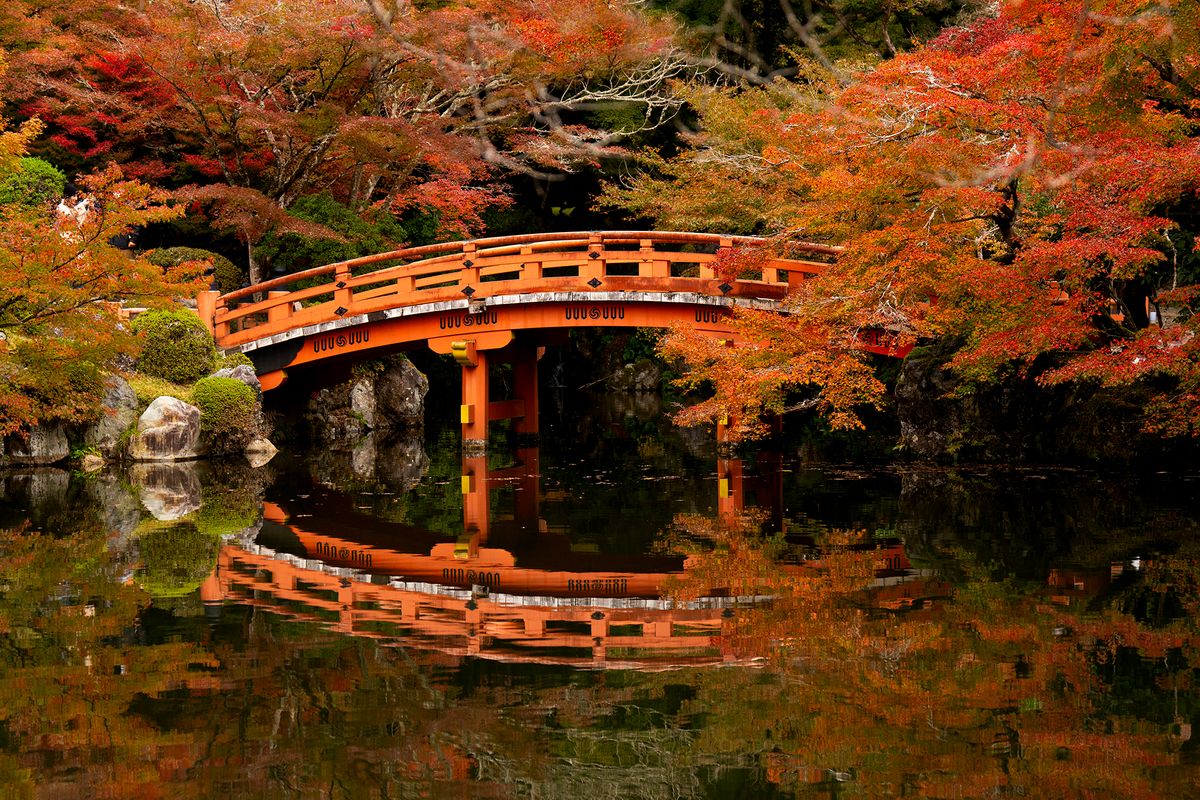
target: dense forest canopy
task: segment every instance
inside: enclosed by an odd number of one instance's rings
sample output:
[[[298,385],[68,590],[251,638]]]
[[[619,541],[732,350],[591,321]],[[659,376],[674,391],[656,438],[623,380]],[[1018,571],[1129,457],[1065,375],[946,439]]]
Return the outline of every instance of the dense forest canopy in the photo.
[[[0,92],[11,128],[2,141],[4,239],[0,244],[0,327],[10,336],[1,429],[83,414],[95,375],[131,344],[96,300],[166,301],[194,291],[195,263],[168,277],[140,257],[145,246],[200,246],[235,258],[248,282],[375,248],[559,224],[549,213],[576,214],[570,225],[642,225],[752,233],[844,246],[835,266],[793,293],[791,318],[743,315],[753,348],[714,348],[679,331],[665,346],[690,361],[693,382],[715,389],[685,420],[732,413],[748,431],[759,414],[796,406],[820,409],[836,427],[861,425],[861,408],[882,404],[886,388],[857,344],[862,329],[887,328],[909,342],[949,336],[962,343],[953,366],[981,382],[1038,365],[1039,381],[1156,382],[1151,427],[1169,434],[1193,433],[1200,402],[1194,314],[1198,24],[1196,3],[1026,0],[991,7],[952,2],[690,2],[412,3],[382,0],[162,0],[124,5],[15,1],[0,8],[0,41],[6,61]],[[45,193],[55,170],[104,211],[70,223]],[[29,369],[52,356],[83,366],[72,384],[38,390]],[[143,237],[132,258],[111,245],[135,230]],[[754,270],[754,254],[727,260],[728,274]],[[108,327],[115,332],[96,341],[73,331]]]

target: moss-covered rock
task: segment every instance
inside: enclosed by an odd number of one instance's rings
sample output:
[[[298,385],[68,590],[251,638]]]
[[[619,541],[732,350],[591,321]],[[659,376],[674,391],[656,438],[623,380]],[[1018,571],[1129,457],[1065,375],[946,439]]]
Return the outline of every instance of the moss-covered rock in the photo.
[[[212,376],[197,380],[192,393],[193,401],[201,412],[201,431],[208,453],[213,454],[239,452],[245,448],[246,444],[262,432],[262,423],[258,405],[258,396],[254,389],[236,378]]]

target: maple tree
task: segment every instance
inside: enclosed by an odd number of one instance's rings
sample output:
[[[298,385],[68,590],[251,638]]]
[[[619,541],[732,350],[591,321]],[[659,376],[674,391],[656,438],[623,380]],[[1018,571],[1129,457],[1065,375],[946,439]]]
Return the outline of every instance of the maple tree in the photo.
[[[45,420],[78,421],[94,417],[101,388],[100,373],[118,353],[132,353],[133,337],[117,316],[119,302],[163,304],[196,292],[200,265],[190,261],[166,271],[113,245],[110,241],[141,225],[179,216],[180,210],[169,205],[166,193],[125,177],[116,166],[80,179],[87,199],[61,213],[45,205],[10,204],[0,208],[0,331],[6,334],[5,350],[0,356],[0,433],[8,434]],[[41,125],[30,121],[19,131],[0,134],[0,179],[20,165],[19,158]]]
[[[509,202],[501,177],[514,171],[548,175],[606,155],[623,131],[589,129],[576,118],[581,110],[622,104],[643,109],[641,127],[653,125],[679,107],[664,84],[687,69],[674,55],[672,24],[637,8],[599,3],[455,3],[428,7],[343,0],[281,4],[264,0],[167,2],[67,15],[58,6],[20,2],[3,12],[0,35],[17,45],[7,89],[20,114],[47,120],[49,141],[57,151],[84,163],[113,158],[131,175],[164,185],[199,184],[218,208],[244,207],[238,221],[219,211],[217,227],[232,227],[245,243],[251,227],[302,233],[305,224],[285,212],[301,196],[326,192],[358,212],[374,206],[396,214],[436,214],[444,237],[479,232],[483,209]],[[263,277],[251,254],[251,282]]]
[[[1027,366],[1044,353],[1060,359],[1040,380],[1090,379],[1121,385],[1154,373],[1170,376],[1173,387],[1161,394],[1152,425],[1168,433],[1194,431],[1200,400],[1192,284],[1196,280],[1188,208],[1200,183],[1200,151],[1196,137],[1196,7],[1188,3],[1168,3],[1148,9],[1121,1],[1002,3],[995,15],[944,33],[917,51],[860,71],[844,86],[815,64],[798,80],[778,80],[763,88],[693,88],[688,95],[705,125],[681,156],[652,164],[653,173],[607,192],[608,201],[671,226],[725,228],[845,246],[826,273],[799,286],[791,298],[793,346],[751,347],[715,352],[677,336],[674,347],[706,366],[721,398],[701,411],[707,415],[777,406],[778,384],[812,388],[837,425],[859,425],[854,405],[880,398],[883,388],[865,380],[850,346],[857,331],[884,328],[908,341],[952,334],[966,342],[952,364],[969,379],[990,380],[1011,364]],[[748,331],[786,326],[746,313]],[[835,356],[847,357],[829,370],[821,365]]]

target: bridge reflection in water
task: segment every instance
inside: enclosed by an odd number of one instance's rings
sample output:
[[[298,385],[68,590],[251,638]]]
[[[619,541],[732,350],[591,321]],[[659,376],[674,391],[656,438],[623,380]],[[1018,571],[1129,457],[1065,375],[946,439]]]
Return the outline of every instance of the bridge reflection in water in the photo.
[[[263,503],[264,523],[255,543],[226,543],[221,549],[216,569],[201,588],[201,597],[210,608],[231,601],[397,645],[433,650],[455,657],[474,656],[497,660],[594,668],[663,669],[757,661],[735,658],[721,648],[719,637],[732,625],[736,607],[771,601],[769,596],[732,596],[722,587],[711,587],[704,596],[685,602],[669,597],[670,583],[688,576],[689,558],[667,554],[610,554],[574,551],[565,533],[551,531],[540,515],[539,450],[533,447],[517,450],[517,466],[489,470],[485,456],[462,459],[463,531],[455,542],[443,535],[355,512],[351,498],[320,503],[294,516],[277,503]],[[760,452],[753,460],[722,458],[717,461],[717,516],[732,522],[753,506],[770,530],[784,530],[780,454]],[[928,574],[912,570],[901,545],[877,547],[873,603],[904,609],[941,592]],[[514,488],[511,513],[492,513],[491,489]],[[780,565],[780,570],[816,573],[820,560]]]

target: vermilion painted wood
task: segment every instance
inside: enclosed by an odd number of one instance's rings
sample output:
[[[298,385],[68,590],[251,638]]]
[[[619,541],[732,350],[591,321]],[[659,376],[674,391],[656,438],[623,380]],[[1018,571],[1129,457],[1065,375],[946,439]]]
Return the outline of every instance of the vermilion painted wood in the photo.
[[[332,264],[278,278],[219,296],[209,292],[198,298],[198,310],[221,348],[257,347],[277,336],[308,329],[300,350],[285,368],[381,349],[423,342],[437,352],[449,353],[451,342],[469,337],[479,352],[508,346],[514,332],[589,327],[666,328],[681,324],[714,336],[737,341],[728,306],[712,306],[686,298],[731,298],[778,303],[798,283],[820,273],[827,265],[818,261],[770,256],[762,260],[760,279],[723,279],[715,268],[736,247],[770,247],[772,242],[754,237],[678,232],[617,231],[539,234],[491,238],[408,248]],[[901,357],[909,350],[885,331],[865,331],[863,350]],[[841,248],[793,243],[786,245],[788,255],[832,258]],[[286,374],[280,369],[260,375],[264,391],[282,385]],[[379,312],[391,314],[411,308],[404,316],[379,319]],[[433,304],[458,304],[455,310],[432,310]],[[613,299],[637,292],[636,303]],[[346,324],[374,313],[376,320]],[[319,325],[338,329],[313,332]],[[468,297],[474,308],[461,308]],[[661,294],[664,302],[646,301]],[[705,248],[693,253],[680,248]]]
[[[735,246],[764,246],[770,243],[758,238],[689,233],[628,231],[624,232],[541,234],[476,240],[409,248],[332,264],[260,283],[216,298],[212,322],[218,346],[228,348],[301,327],[387,309],[446,300],[461,300],[468,285],[474,300],[510,294],[612,291],[681,292],[777,300],[785,295],[789,283],[820,272],[824,265],[815,261],[777,258],[765,261],[762,280],[731,280],[726,294],[711,265]],[[836,254],[837,248],[815,245],[791,245],[796,252],[824,256]],[[672,247],[705,245],[716,252],[683,252]],[[696,276],[672,277],[670,273],[689,266]],[[546,271],[573,269],[576,275],[546,276]],[[603,283],[598,287],[588,283],[594,279]]]

